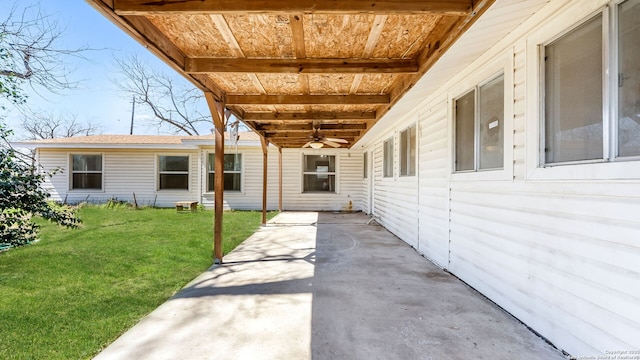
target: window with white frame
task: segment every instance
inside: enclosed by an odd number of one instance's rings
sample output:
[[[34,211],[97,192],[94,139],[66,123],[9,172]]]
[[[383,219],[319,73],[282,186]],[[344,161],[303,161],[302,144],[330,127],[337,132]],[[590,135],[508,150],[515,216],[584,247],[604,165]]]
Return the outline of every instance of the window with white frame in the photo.
[[[71,154],[71,189],[100,190],[102,189],[102,179],[103,175],[102,162],[102,154]]]
[[[384,141],[383,146],[383,177],[393,177],[393,167],[394,145],[394,141],[393,137],[392,137]]]
[[[455,145],[454,168],[456,172],[502,169],[504,165],[504,74],[480,85],[458,98],[454,99],[454,117]]]
[[[333,155],[304,155],[303,174],[303,192],[325,192],[336,193],[336,157]]]
[[[416,126],[414,125],[400,132],[400,176],[414,176],[416,169]]]
[[[158,190],[189,190],[189,155],[158,155]]]
[[[368,178],[368,152],[364,152],[363,157],[363,177],[364,179]]]
[[[242,186],[242,154],[224,154],[224,191],[242,191],[241,184]],[[208,162],[207,169],[208,167],[207,190],[213,193],[214,189],[215,163],[215,154],[208,154]]]
[[[640,0],[628,0],[620,2],[612,2],[609,7],[541,48],[543,74],[543,112],[544,116],[542,138],[543,144],[541,158],[543,164],[552,164],[591,161],[610,161],[640,156],[640,75],[640,4]]]

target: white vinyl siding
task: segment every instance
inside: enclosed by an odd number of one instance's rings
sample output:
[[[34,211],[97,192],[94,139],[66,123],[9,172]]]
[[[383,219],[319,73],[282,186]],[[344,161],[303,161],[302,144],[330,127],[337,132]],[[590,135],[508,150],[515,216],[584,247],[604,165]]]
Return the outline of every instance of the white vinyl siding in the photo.
[[[390,124],[362,146],[374,151],[375,183],[375,210],[383,225],[412,246],[418,237],[417,250],[488,297],[560,348],[575,356],[602,355],[613,349],[637,349],[640,336],[640,290],[636,284],[640,274],[640,217],[640,165],[637,160],[540,168],[540,94],[540,48],[579,23],[591,18],[610,3],[603,0],[572,0],[560,2],[512,1],[497,2],[449,51],[412,89],[382,120]],[[504,169],[491,172],[451,173],[454,149],[453,100],[501,69],[505,69]],[[413,189],[406,183],[383,178],[383,142],[412,121],[418,120],[418,201],[412,201]],[[508,34],[496,35],[510,21],[515,30]],[[417,203],[419,221],[412,223],[411,206]],[[532,16],[526,20],[514,16],[521,8]],[[482,41],[489,39],[496,43],[491,49],[481,49]],[[488,74],[477,80],[478,73]]]
[[[400,129],[407,129],[408,122],[391,131],[391,134],[386,134],[386,138],[378,141],[373,149],[373,156],[376,160],[373,165],[374,203],[374,214],[377,220],[390,231],[415,248],[418,248],[418,181],[416,176],[402,176],[394,177],[395,158],[394,149],[395,136],[400,134]],[[390,176],[385,176],[385,171],[390,171]]]
[[[362,209],[362,153],[357,151],[342,149],[329,150],[289,149],[282,149],[283,205],[284,210],[292,210],[358,211]],[[262,206],[262,169],[263,163],[262,152],[259,146],[252,147],[240,147],[238,151],[243,154],[244,170],[244,183],[242,192],[224,192],[224,209],[253,210],[259,210]],[[338,165],[336,183],[337,193],[325,193],[303,192],[302,177],[302,154],[325,154],[336,156],[336,164]],[[272,210],[278,208],[278,149],[269,146],[268,159],[267,207]],[[204,193],[202,201],[206,207],[213,207],[213,193]],[[207,156],[205,148],[202,154],[203,158]]]
[[[157,177],[156,160],[158,151],[138,149],[133,150],[119,149],[92,149],[92,152],[101,152],[103,159],[103,190],[99,192],[69,191],[70,186],[69,165],[68,161],[70,154],[86,153],[86,149],[52,149],[40,148],[38,152],[38,162],[46,169],[51,170],[59,167],[63,170],[46,181],[45,186],[50,192],[54,201],[64,202],[74,204],[86,201],[92,203],[103,203],[112,198],[133,203],[135,194],[136,203],[141,206],[173,207],[176,201],[199,201],[198,189],[200,184],[197,176],[191,176],[190,180],[189,191],[181,190],[170,190],[156,191]],[[189,164],[191,173],[195,174],[198,170],[197,152],[192,150]]]
[[[449,259],[449,185],[448,176],[450,171],[449,158],[448,123],[447,112],[448,104],[446,98],[441,98],[425,108],[420,114],[420,132],[419,151],[420,157],[419,176],[419,252],[443,268],[447,268]]]
[[[357,211],[362,210],[362,163],[363,159],[362,152],[344,149],[323,149],[319,150],[301,149],[283,149],[283,206],[285,210],[295,210],[312,211],[316,210],[331,211]],[[312,192],[303,192],[302,176],[303,164],[302,158],[304,154],[315,155],[331,155],[336,156],[336,193]]]

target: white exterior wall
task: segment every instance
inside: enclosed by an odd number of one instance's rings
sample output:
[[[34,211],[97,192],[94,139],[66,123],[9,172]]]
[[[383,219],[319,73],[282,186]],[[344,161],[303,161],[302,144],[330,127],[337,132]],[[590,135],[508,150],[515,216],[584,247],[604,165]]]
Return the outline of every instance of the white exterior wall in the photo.
[[[419,169],[416,169],[416,176],[400,176],[399,156],[400,140],[400,132],[412,125],[416,125],[414,117],[400,124],[390,134],[383,138],[381,142],[376,145],[373,151],[375,159],[374,170],[374,214],[380,224],[415,248],[418,246],[418,177]],[[383,177],[384,141],[393,138],[394,146],[393,177]]]
[[[283,149],[283,210],[322,211],[362,211],[362,186],[362,152],[357,150],[337,149],[325,149],[320,150],[306,149]],[[324,154],[336,156],[336,185],[337,189],[336,193],[304,193],[302,187],[303,154],[314,155]]]
[[[375,152],[375,212],[386,227],[427,257],[463,280],[501,306],[560,348],[575,356],[594,356],[620,350],[638,350],[640,346],[640,199],[640,161],[559,166],[538,168],[539,118],[539,81],[537,45],[554,37],[608,3],[598,0],[576,0],[572,1],[551,1],[485,53],[480,52],[470,63],[455,69],[436,91],[419,93],[419,83],[408,97],[424,100],[400,104],[405,113],[392,125],[363,146],[366,150]],[[505,74],[505,170],[452,175],[453,133],[452,99],[502,70]],[[416,190],[405,182],[382,178],[382,147],[385,140],[417,118],[419,122],[417,200],[410,201]],[[495,24],[503,24],[499,19],[512,16],[511,7],[534,2],[497,1],[499,9],[492,14]],[[474,34],[472,29],[468,41],[477,42],[486,37]],[[413,221],[416,206],[419,220]],[[490,27],[481,31],[497,31]]]
[[[362,211],[362,155],[360,151],[341,149],[324,149],[320,150],[300,149],[282,149],[282,167],[283,187],[282,201],[284,210],[327,211]],[[260,210],[262,206],[263,153],[260,146],[238,148],[238,153],[243,154],[243,162],[242,192],[224,192],[225,209],[252,210]],[[303,154],[320,154],[335,155],[337,162],[336,181],[337,193],[303,193],[302,185]],[[267,206],[269,210],[278,210],[278,187],[279,183],[278,172],[278,149],[274,147],[269,147],[268,158]],[[202,152],[203,189],[206,189],[206,162],[207,153],[212,152],[214,148],[208,149],[204,148]],[[214,194],[205,192],[203,196],[203,204],[208,207],[212,207]],[[235,148],[228,148],[225,153],[235,153]]]
[[[447,112],[447,99],[443,96],[419,111],[420,120],[418,137],[419,171],[419,222],[418,251],[438,265],[446,268],[448,264],[449,249],[449,172],[448,157],[449,149]]]
[[[133,150],[117,149],[52,149],[40,148],[38,152],[38,162],[46,171],[58,168],[64,170],[54,175],[45,185],[52,196],[52,200],[70,203],[77,203],[85,201],[102,203],[112,198],[132,202],[134,193],[139,206],[148,205],[162,207],[172,207],[176,201],[199,201],[199,191],[200,185],[198,167],[199,162],[197,150],[147,150],[137,149]],[[69,160],[71,154],[103,154],[103,190],[70,190],[70,181]],[[157,155],[190,155],[190,190],[157,190]]]
[[[262,148],[259,146],[239,146],[236,151],[236,146],[225,146],[225,154],[233,154],[237,153],[242,154],[242,169],[241,192],[225,191],[224,196],[224,209],[245,210],[262,210],[263,158]],[[278,206],[278,149],[271,146],[268,150],[267,197],[267,210],[277,210]],[[200,153],[201,158],[202,186],[203,191],[202,202],[205,207],[209,208],[213,208],[214,204],[214,192],[207,192],[207,162],[208,154],[214,154],[214,147],[203,147]]]
[[[173,207],[176,201],[199,201],[206,207],[211,208],[214,204],[214,192],[207,192],[207,158],[209,153],[213,153],[214,148],[207,146],[199,150],[189,149],[152,150],[144,149],[58,149],[42,148],[38,149],[39,163],[48,170],[60,167],[64,171],[57,174],[45,184],[55,201],[76,203],[84,201],[102,203],[111,198],[132,202],[134,192],[139,205],[155,205],[161,207]],[[312,150],[306,149],[283,149],[283,209],[288,210],[343,211],[361,211],[363,191],[362,184],[362,152],[357,150],[335,149]],[[263,158],[261,146],[240,146],[237,150],[242,156],[242,183],[240,192],[226,191],[224,195],[224,208],[240,210],[262,210]],[[320,154],[335,155],[337,160],[336,183],[337,189],[336,193],[303,193],[302,188],[303,154]],[[103,190],[70,190],[69,158],[71,154],[103,154]],[[191,164],[190,171],[190,191],[172,190],[157,190],[157,155],[189,155]],[[269,147],[268,155],[267,208],[271,210],[278,209],[278,148]],[[236,147],[226,147],[226,153],[235,153]]]

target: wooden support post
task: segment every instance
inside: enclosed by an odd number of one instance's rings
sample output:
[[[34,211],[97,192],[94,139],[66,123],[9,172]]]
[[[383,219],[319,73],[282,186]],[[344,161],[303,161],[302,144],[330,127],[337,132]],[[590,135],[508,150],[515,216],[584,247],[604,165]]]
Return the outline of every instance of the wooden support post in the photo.
[[[262,208],[262,225],[266,225],[266,218],[267,196],[267,186],[268,164],[268,149],[269,143],[264,137],[260,137],[261,142],[263,154],[263,185]]]
[[[282,174],[282,149],[280,146],[278,149],[278,176],[279,180],[278,187],[278,209],[281,213],[283,211],[282,192],[283,181]]]
[[[205,92],[205,97],[213,120],[215,136],[214,191],[214,233],[213,254],[214,264],[221,264],[223,256],[222,243],[223,206],[224,204],[223,196],[224,188],[224,135],[225,119],[224,104],[215,100],[213,93],[209,92]]]

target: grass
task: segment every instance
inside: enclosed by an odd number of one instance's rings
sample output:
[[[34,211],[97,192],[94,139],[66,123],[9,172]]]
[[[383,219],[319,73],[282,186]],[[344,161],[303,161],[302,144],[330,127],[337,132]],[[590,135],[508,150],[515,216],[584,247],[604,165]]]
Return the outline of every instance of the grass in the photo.
[[[139,210],[120,208],[83,207],[78,210],[83,223],[80,229],[71,230],[42,221],[41,242],[0,254],[0,359],[79,359],[93,356],[200,273],[212,264],[212,212],[180,213],[170,209],[149,209]],[[259,228],[261,212],[227,212],[224,216],[223,235],[226,254]]]

